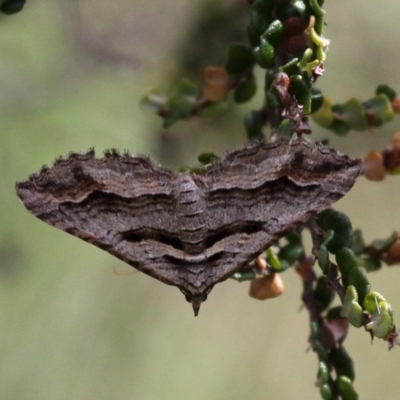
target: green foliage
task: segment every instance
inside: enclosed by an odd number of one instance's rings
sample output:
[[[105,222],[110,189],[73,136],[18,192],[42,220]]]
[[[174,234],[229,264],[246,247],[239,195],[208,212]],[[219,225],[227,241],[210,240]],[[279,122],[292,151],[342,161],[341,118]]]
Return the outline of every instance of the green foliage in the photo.
[[[301,236],[297,231],[293,231],[284,237],[288,243],[280,248],[279,254],[279,258],[282,264],[281,269],[284,270],[292,266],[304,253],[304,248],[301,240]]]
[[[359,303],[358,298],[358,293],[355,287],[351,285],[347,285],[346,292],[344,297],[342,310],[341,315],[347,319],[350,324],[357,328],[361,327],[364,323],[364,318],[363,309]]]
[[[162,118],[165,129],[193,117],[213,118],[227,111],[233,103],[244,104],[253,99],[258,89],[262,87],[264,98],[260,106],[248,112],[244,119],[244,128],[249,141],[311,133],[308,115],[320,126],[339,136],[346,135],[353,131],[364,132],[382,126],[393,119],[398,111],[396,90],[386,85],[379,85],[371,98],[365,101],[353,97],[342,103],[332,104],[330,98],[314,87],[323,74],[329,43],[323,34],[325,17],[322,0],[249,0],[249,22],[246,30],[248,43],[234,43],[229,47],[223,69],[226,75],[217,86],[227,91],[224,95],[211,97],[208,92],[210,85],[206,81],[200,84],[188,79],[181,79],[168,95],[158,88],[151,89],[143,96],[141,104]],[[261,275],[276,274],[294,268],[302,279],[304,304],[310,315],[310,344],[318,359],[318,385],[322,399],[358,399],[354,388],[355,370],[353,361],[344,346],[348,324],[358,328],[365,328],[371,336],[387,341],[390,349],[398,341],[391,305],[382,295],[372,290],[367,273],[398,262],[400,256],[392,249],[399,244],[399,235],[395,233],[366,245],[360,229],[354,231],[350,219],[345,213],[329,209],[324,211],[303,227],[311,232],[313,244],[312,254],[303,244],[302,235],[298,230],[290,232],[272,248],[266,250],[265,269],[252,265],[231,277],[239,281],[253,280]],[[382,152],[382,163],[387,171],[395,172],[400,163],[396,146]],[[11,15],[21,10],[26,1],[4,0],[0,3],[0,12]],[[201,154],[198,159],[201,165],[206,165],[218,157],[211,152]],[[337,294],[342,306],[332,308],[332,301]],[[256,78],[260,69],[265,73],[261,84]],[[313,268],[316,260],[321,269]],[[201,172],[201,166],[194,170]]]
[[[354,98],[351,99],[342,104],[337,104],[331,105],[329,98],[325,98],[321,106],[312,116],[314,121],[323,127],[329,129],[336,134],[340,136],[348,133],[352,130],[359,131],[365,131],[371,128],[381,126],[386,123],[391,121],[394,117],[396,112],[393,106],[392,102],[397,96],[395,91],[386,85],[380,85],[376,90],[376,95],[372,98],[364,102]]]
[[[263,137],[264,117],[261,111],[254,110],[248,113],[247,113],[244,120],[244,124],[246,131],[247,136],[250,141],[255,140],[262,140],[264,136]]]
[[[377,87],[375,96],[363,102],[354,97],[343,103],[331,104],[330,99],[313,86],[323,73],[329,42],[323,35],[325,13],[322,0],[297,0],[293,1],[249,0],[250,10],[250,20],[247,28],[248,44],[231,44],[224,68],[228,76],[224,104],[228,104],[227,100],[228,92],[232,91],[234,102],[240,104],[250,101],[254,96],[258,87],[254,72],[255,67],[265,70],[264,91],[265,98],[262,106],[247,113],[243,122],[248,140],[261,140],[265,138],[298,136],[311,133],[307,117],[309,113],[316,123],[339,136],[347,134],[351,131],[363,132],[382,125],[393,119],[399,107],[396,91],[385,84]],[[347,333],[348,322],[355,327],[365,327],[371,335],[388,341],[390,349],[397,342],[391,306],[382,296],[372,291],[367,273],[381,268],[383,262],[396,262],[400,257],[389,252],[399,239],[396,233],[388,239],[366,246],[360,230],[353,231],[349,217],[342,212],[329,209],[320,213],[313,224],[308,225],[313,237],[313,252],[322,273],[319,277],[312,272],[313,264],[308,257],[299,232],[293,231],[277,244],[278,250],[268,249],[266,253],[266,269],[261,268],[256,264],[252,271],[238,272],[233,278],[240,281],[256,278],[260,273],[265,275],[282,272],[295,266],[304,283],[304,298],[311,317],[311,329],[310,342],[319,359],[318,382],[322,399],[358,399],[353,384],[355,377],[353,361],[342,344]],[[193,85],[192,103],[182,94],[179,84],[173,95],[158,109],[158,113],[164,120],[164,126],[169,126],[178,121],[195,115],[201,116],[203,111],[219,102],[206,97],[201,98],[201,90]],[[382,159],[390,157],[390,167],[384,167],[391,172],[400,169],[400,143],[398,153],[383,153]],[[335,293],[339,296],[343,307],[329,308]],[[213,156],[201,156],[200,161],[207,164]],[[327,342],[326,332],[331,332],[332,338]],[[331,254],[335,256],[335,264],[331,259]]]
[[[334,254],[344,247],[351,247],[353,232],[351,222],[347,215],[343,213],[330,209],[329,209],[319,213],[317,221],[318,223],[325,232],[333,232],[325,242],[328,251]]]
[[[211,163],[219,158],[215,153],[211,152],[206,152],[208,153],[203,153],[198,156],[198,161],[199,161],[201,165],[206,165]]]
[[[255,94],[257,89],[257,83],[255,78],[253,74],[247,78],[241,81],[236,88],[234,94],[234,99],[235,103],[242,104],[240,103],[245,103],[251,100]]]
[[[337,379],[337,386],[342,399],[345,400],[358,400],[359,397],[355,390],[351,381],[347,376],[339,376]]]
[[[248,69],[253,67],[255,60],[252,48],[249,46],[241,44],[232,44],[228,51],[228,55],[226,63],[225,68],[230,75],[239,75]]]

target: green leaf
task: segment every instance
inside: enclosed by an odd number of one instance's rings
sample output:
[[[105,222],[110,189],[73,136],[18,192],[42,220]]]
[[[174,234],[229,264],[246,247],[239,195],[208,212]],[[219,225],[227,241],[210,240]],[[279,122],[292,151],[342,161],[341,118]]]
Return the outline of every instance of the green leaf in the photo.
[[[183,80],[179,82],[174,91],[167,101],[167,114],[164,120],[163,127],[167,128],[180,120],[186,119],[192,113],[193,107],[196,102],[199,98],[201,94],[201,90],[198,85],[187,79],[183,79]]]
[[[266,39],[262,38],[261,38],[259,47],[255,48],[255,52],[257,63],[263,68],[267,68],[272,67],[274,63],[275,53],[275,49],[272,44],[269,43]]]
[[[347,134],[350,130],[350,127],[343,121],[337,120],[335,119],[330,126],[329,129],[339,136],[343,136]]]
[[[257,110],[254,110],[247,113],[245,117],[244,122],[245,127],[249,141],[258,140],[264,140],[263,128],[264,124],[263,113]]]
[[[333,398],[332,391],[329,385],[330,384],[324,384],[320,386],[320,390],[321,398],[324,400],[332,400]]]
[[[270,110],[277,110],[280,104],[280,102],[277,97],[278,96],[270,91],[266,91],[266,107]]]
[[[293,230],[286,234],[284,238],[286,239],[288,243],[293,245],[296,244],[301,246],[302,244],[302,239],[301,232],[300,234],[297,230]]]
[[[225,67],[229,74],[233,75],[240,74],[247,69],[253,66],[255,62],[255,59],[252,48],[246,45],[242,44],[232,44],[229,49],[228,54],[228,59],[226,63]]]
[[[362,231],[359,229],[355,229],[353,232],[353,237],[352,244],[351,248],[356,255],[362,253],[366,245],[365,244],[363,237]]]
[[[141,97],[140,105],[142,108],[157,114],[161,110],[165,108],[168,100],[166,94],[157,88],[151,88]]]
[[[199,161],[201,165],[206,165],[210,164],[219,159],[219,157],[213,152],[203,152],[205,153],[201,153],[198,157],[198,161]]]
[[[336,381],[339,392],[341,396],[342,400],[357,400],[360,398],[355,390],[351,381],[348,377],[344,376],[339,376]]]
[[[365,131],[368,127],[368,120],[365,114],[364,109],[360,101],[355,98],[352,98],[347,101],[341,106],[341,110],[339,119],[344,122],[352,129],[358,131]],[[333,112],[338,112],[335,105],[333,108]]]
[[[214,102],[201,109],[197,114],[199,117],[208,118],[214,118],[224,113],[228,110],[228,102],[225,100],[221,100],[223,101]]]
[[[249,271],[251,272],[246,272],[242,273],[238,272],[234,273],[230,278],[239,282],[249,281],[257,278],[257,276],[255,272],[253,271]]]
[[[328,287],[327,282],[327,278],[324,274],[318,278],[316,286],[313,292],[313,294],[315,301],[317,310],[319,313],[323,311],[328,307],[331,302],[333,298],[331,289]]]
[[[393,101],[397,96],[397,94],[395,90],[387,85],[383,84],[382,84],[377,87],[376,92],[377,95],[382,94],[386,95],[390,101]]]
[[[283,72],[289,76],[297,74],[300,72],[298,65],[299,61],[300,61],[298,57],[297,59],[296,57],[292,59],[287,63],[279,68],[280,71]]]
[[[343,300],[343,304],[341,312],[341,316],[346,318],[350,324],[356,327],[361,327],[364,323],[364,316],[363,309],[358,301],[358,295],[357,291],[355,287],[349,284],[346,289],[345,295]]]
[[[317,91],[314,89],[312,89],[311,92],[311,114],[315,113],[316,112],[323,106],[324,98],[324,97],[321,92]]]
[[[311,92],[309,82],[305,79],[304,79],[302,75],[298,74],[299,75],[292,75],[290,78],[291,89],[292,87],[294,89],[296,98],[299,104],[303,106],[303,114],[310,114],[311,110]]]
[[[275,4],[274,3],[275,0],[254,0],[252,4],[253,9],[258,10],[256,11],[262,13],[266,14],[270,13],[270,12],[273,8]]]
[[[255,34],[259,36],[267,29],[270,22],[269,16],[269,12],[260,12],[258,8],[253,6],[250,15],[250,25]]]
[[[382,264],[380,260],[375,258],[369,257],[365,258],[361,258],[357,257],[359,261],[359,265],[363,267],[367,272],[375,271],[379,270],[382,266]]]
[[[281,21],[279,20],[274,20],[269,26],[265,32],[261,35],[261,39],[264,39],[271,44],[274,48],[278,46],[282,41],[283,37],[283,25]]]
[[[395,115],[395,113],[388,98],[385,94],[378,94],[373,98],[364,103],[363,105],[365,109],[368,116],[369,125],[378,127],[389,121],[393,119]]]
[[[334,116],[331,109],[331,102],[329,98],[325,96],[323,98],[323,102],[319,109],[315,112],[312,114],[312,118],[316,123],[322,127],[326,128],[330,128],[334,120]]]
[[[325,245],[321,245],[320,249],[318,251],[318,263],[323,273],[326,273],[329,267],[329,253]]]
[[[297,243],[290,243],[282,247],[279,253],[279,258],[285,260],[290,266],[294,264],[303,253],[304,255],[304,250],[302,245]]]
[[[376,337],[381,338],[386,338],[392,330],[394,326],[392,306],[386,300],[383,296],[376,292],[370,292],[365,298],[364,302],[364,306],[371,315],[371,321],[366,326],[367,329],[371,331]]]
[[[313,349],[318,355],[318,358],[323,361],[324,361],[328,360],[329,356],[329,353],[325,346],[323,345],[319,339],[315,339],[312,341]]]
[[[291,0],[290,2],[293,7],[294,8],[295,8],[298,13],[303,17],[305,16],[306,8],[306,4],[305,6],[304,0]]]
[[[341,316],[342,310],[342,306],[335,306],[337,307],[330,308],[327,313],[326,315],[326,319],[329,321],[341,318],[343,318],[342,314]]]
[[[346,287],[348,284],[348,276],[351,271],[359,266],[358,261],[353,251],[350,248],[344,247],[337,252],[335,256],[336,262],[338,264],[340,272],[342,276],[343,283]]]
[[[366,296],[370,291],[371,285],[366,275],[365,269],[361,267],[357,267],[352,269],[349,273],[347,277],[347,284],[355,287],[358,295],[359,303],[362,305]]]
[[[277,136],[281,138],[285,138],[290,139],[293,135],[294,131],[294,127],[293,122],[286,118],[284,119],[283,119],[278,128],[277,132]]]
[[[235,90],[234,95],[234,101],[239,104],[247,102],[252,99],[252,98],[255,94],[257,90],[257,83],[255,78],[252,74],[248,79],[241,81]]]
[[[373,316],[373,321],[374,325],[372,329],[373,334],[378,338],[382,338],[383,339],[387,337],[392,330],[394,325],[392,315],[387,312],[384,311],[376,315],[376,321],[374,317]]]
[[[372,314],[379,312],[380,312],[380,304],[383,303],[389,304],[383,296],[377,292],[370,292],[366,297],[364,301],[364,306],[367,311]]]
[[[319,363],[317,377],[318,381],[319,381],[322,383],[326,383],[329,381],[330,373],[329,375],[329,370],[327,364],[324,362],[320,361]]]
[[[175,95],[178,95],[184,97],[189,103],[193,103],[196,102],[201,95],[201,89],[197,84],[192,81],[188,79],[182,79],[178,84],[175,90]]]
[[[348,378],[352,382],[354,381],[355,377],[354,365],[353,361],[343,346],[338,347],[340,348],[335,348],[331,350],[329,358],[332,364],[335,369],[337,376],[344,376]]]
[[[350,219],[348,218],[346,214],[331,209],[327,209],[320,213],[317,218],[317,222],[319,226],[326,231],[332,230],[333,234],[332,238],[326,243],[326,245],[330,253],[335,254],[343,247],[351,247],[353,230]]]
[[[271,248],[268,248],[266,252],[267,255],[266,260],[267,262],[275,272],[281,272],[282,270],[282,265],[279,259]]]

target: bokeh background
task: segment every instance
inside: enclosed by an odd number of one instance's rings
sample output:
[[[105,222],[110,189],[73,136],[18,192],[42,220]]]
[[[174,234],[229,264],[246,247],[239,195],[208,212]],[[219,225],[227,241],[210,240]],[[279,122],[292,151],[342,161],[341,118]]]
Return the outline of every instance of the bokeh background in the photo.
[[[205,0],[67,0],[28,0],[23,12],[10,17],[0,15],[0,369],[0,399],[54,400],[87,399],[183,400],[238,399],[320,399],[316,382],[317,358],[308,348],[308,317],[300,302],[301,283],[293,270],[283,273],[287,291],[279,298],[264,303],[248,298],[248,284],[229,281],[216,286],[196,319],[180,292],[131,269],[106,253],[43,223],[28,213],[15,195],[14,185],[58,156],[95,147],[98,154],[110,147],[151,154],[154,159],[172,167],[195,164],[197,153],[209,150],[219,152],[245,142],[242,124],[243,115],[252,105],[232,106],[228,114],[213,121],[196,119],[175,125],[168,132],[161,130],[161,120],[139,109],[138,103],[143,92],[151,85],[167,90],[184,74],[200,82],[203,66],[224,64],[226,44],[243,36],[248,11],[244,0],[209,1]],[[336,102],[342,102],[353,96],[369,99],[378,83],[386,83],[400,90],[400,62],[398,20],[400,4],[397,0],[355,0],[351,2],[326,0],[326,36],[332,41],[324,75],[318,86]],[[400,227],[399,202],[400,178],[390,177],[383,182],[375,183],[360,178],[354,189],[337,207],[348,214],[356,227],[362,227],[367,241],[386,236]],[[388,353],[386,344],[378,339],[371,345],[369,335],[362,330],[352,328],[345,345],[356,363],[356,387],[362,399],[395,398],[400,391],[400,348]],[[399,117],[383,128],[367,133],[352,132],[342,139],[315,127],[315,139],[329,138],[332,144],[354,155],[363,156],[369,149],[382,149],[400,126]],[[395,316],[400,315],[400,268],[394,266],[369,275],[374,290],[383,294],[393,305]]]

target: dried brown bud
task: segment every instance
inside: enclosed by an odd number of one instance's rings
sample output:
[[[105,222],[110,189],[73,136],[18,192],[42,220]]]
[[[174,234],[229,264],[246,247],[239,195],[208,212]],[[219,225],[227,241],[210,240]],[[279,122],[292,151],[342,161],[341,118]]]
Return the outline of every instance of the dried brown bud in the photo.
[[[398,236],[396,241],[389,249],[386,257],[385,258],[385,262],[390,265],[396,264],[400,264],[400,236]]]
[[[226,98],[228,94],[230,88],[229,75],[225,68],[217,67],[213,67],[211,66],[204,69],[204,80],[205,84],[204,91],[204,97],[208,100],[214,102],[220,101]]]
[[[271,274],[273,275],[266,276],[252,280],[251,282],[250,289],[249,293],[250,297],[260,300],[264,300],[275,297],[279,296],[283,293],[284,289],[284,284],[279,274]]]
[[[366,156],[364,160],[363,171],[364,176],[369,180],[376,181],[380,181],[384,179],[386,174],[386,170],[384,166],[383,158],[382,153],[376,151],[372,151]]]

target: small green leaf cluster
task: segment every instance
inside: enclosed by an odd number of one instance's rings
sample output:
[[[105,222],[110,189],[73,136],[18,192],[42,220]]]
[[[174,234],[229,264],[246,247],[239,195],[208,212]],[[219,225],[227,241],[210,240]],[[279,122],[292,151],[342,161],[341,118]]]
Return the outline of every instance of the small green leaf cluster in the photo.
[[[243,120],[248,140],[261,140],[268,136],[291,138],[295,133],[299,136],[311,133],[308,115],[318,124],[339,136],[347,134],[350,130],[363,131],[384,125],[400,112],[400,98],[394,90],[386,85],[379,85],[371,99],[364,101],[353,98],[342,104],[331,104],[330,99],[313,86],[323,73],[329,42],[323,35],[325,11],[321,8],[325,0],[248,0],[250,16],[247,32],[248,44],[234,43],[230,46],[224,67],[205,67],[203,87],[189,80],[181,80],[168,96],[158,89],[152,89],[142,98],[142,104],[163,118],[165,127],[194,116],[215,117],[227,109],[229,92],[237,104],[248,102],[254,97],[258,86],[254,70],[260,67],[264,72],[263,86],[264,98],[263,105],[248,112]],[[372,290],[366,273],[379,270],[385,262],[388,266],[400,262],[400,233],[395,233],[386,239],[366,245],[359,230],[353,231],[350,219],[344,213],[328,209],[303,226],[310,230],[313,242],[313,257],[306,254],[299,229],[287,233],[284,239],[266,251],[265,258],[260,257],[232,276],[237,281],[252,280],[250,294],[253,298],[264,299],[275,297],[283,288],[279,281],[282,272],[293,266],[302,279],[303,285],[302,300],[309,313],[311,322],[310,345],[319,357],[318,384],[323,399],[335,400],[339,398],[350,400],[359,399],[353,385],[355,377],[353,362],[343,345],[349,326],[363,327],[373,336],[389,342],[389,348],[398,343],[391,305],[382,295]],[[384,151],[371,153],[364,162],[363,174],[368,180],[381,180],[388,174],[400,174],[400,131]],[[200,167],[190,170],[200,174],[204,166],[215,160],[215,153],[205,153],[199,156]],[[335,292],[341,300],[342,306],[330,308]],[[319,275],[313,270],[316,261],[322,271]],[[279,290],[271,289],[274,284]]]
[[[297,104],[301,107],[303,115],[309,114],[317,110],[322,104],[323,98],[320,93],[311,88],[316,79],[323,71],[323,63],[326,58],[329,41],[322,36],[324,12],[321,8],[323,1],[272,1],[260,0],[252,2],[250,21],[247,31],[250,44],[254,52],[257,64],[266,71],[264,88],[266,100],[264,107],[260,110],[250,111],[245,118],[245,126],[249,140],[260,139],[263,135],[262,128],[267,123],[277,130],[279,135],[288,136],[297,131],[292,121],[298,116],[289,114],[274,127],[273,120],[273,114],[281,111],[282,107]],[[282,88],[277,88],[277,73],[285,74],[287,78],[283,95]]]
[[[265,105],[259,110],[253,110],[245,117],[245,126],[250,140],[264,138],[263,128],[267,123],[275,130],[280,125],[280,132],[289,135],[297,131],[291,122],[299,115],[289,115],[284,120],[273,118],[271,114],[282,111],[282,107],[297,105],[301,108],[303,114],[309,114],[317,110],[323,103],[323,96],[311,86],[323,71],[323,63],[326,58],[329,41],[322,36],[325,12],[321,8],[323,0],[283,0],[279,2],[272,0],[258,0],[250,2],[250,22],[247,28],[249,44],[235,43],[230,46],[225,67],[220,69],[217,80],[214,75],[210,79],[210,71],[214,71],[219,67],[206,67],[203,87],[186,79],[177,84],[169,96],[158,89],[152,89],[143,96],[141,104],[156,113],[164,119],[163,127],[168,127],[181,120],[185,120],[193,116],[214,117],[228,109],[226,99],[229,92],[233,91],[233,100],[239,104],[250,101],[258,90],[254,70],[256,64],[266,71],[264,89],[266,97]],[[277,87],[277,73],[286,74],[287,80],[285,100]],[[279,120],[278,125],[274,125],[274,120]],[[216,90],[221,96],[216,96]]]
[[[154,112],[163,118],[163,127],[167,128],[181,120],[186,120],[194,115],[211,119],[226,111],[227,107],[226,97],[231,90],[233,91],[234,101],[239,104],[251,100],[257,89],[256,79],[253,73],[253,68],[255,64],[255,56],[251,47],[243,44],[235,43],[230,46],[226,63],[224,68],[212,67],[207,67],[204,72],[204,87],[201,87],[191,80],[184,79],[177,84],[169,96],[157,88],[153,88],[143,95],[141,102],[142,107]]]
[[[253,72],[253,68],[255,64],[255,56],[251,47],[247,45],[235,43],[230,46],[226,63],[225,68],[232,80],[232,88],[234,91],[234,102],[240,104],[245,103],[251,100],[257,91],[257,83]]]
[[[329,310],[321,325],[317,320],[311,321],[310,327],[311,329],[310,342],[313,349],[318,355],[319,361],[317,375],[317,385],[320,390],[321,398],[329,400],[336,399],[338,394],[344,399],[358,399],[358,396],[354,388],[353,383],[355,379],[355,374],[354,363],[350,356],[342,344],[347,334],[347,326],[340,314],[340,307],[336,307]],[[336,373],[332,374],[333,370]]]
[[[295,264],[298,259],[304,254],[304,249],[302,241],[301,235],[298,231],[294,230],[285,235],[285,239],[287,243],[280,248],[278,255],[279,262],[278,267],[271,267],[277,272],[282,272]]]
[[[353,383],[355,378],[354,365],[353,361],[343,346],[340,346],[331,350],[329,354],[326,355],[326,361],[320,358],[317,375],[317,385],[319,388],[322,399],[327,400],[332,400],[334,398],[334,393],[338,392],[343,400],[358,400],[358,395],[354,388]],[[334,381],[331,376],[330,366],[335,370],[336,376]]]
[[[351,325],[358,327],[365,326],[375,337],[386,339],[394,329],[393,313],[390,304],[379,293],[371,291],[371,285],[367,277],[367,271],[373,271],[381,268],[381,261],[375,257],[358,257],[352,249],[353,232],[350,220],[344,213],[328,209],[318,215],[318,224],[326,233],[326,239],[319,249],[318,262],[323,273],[327,274],[332,265],[329,259],[329,253],[334,254],[340,273],[345,293],[342,299],[343,306],[341,315],[347,319]],[[360,243],[356,244],[361,252]]]
[[[206,118],[213,118],[225,112],[228,106],[224,98],[214,101],[204,96],[204,92],[202,88],[194,82],[188,79],[182,79],[175,87],[170,95],[166,94],[158,88],[150,88],[142,97],[140,104],[143,108],[155,113],[163,119],[163,127],[168,128],[179,121],[188,119],[195,115]],[[229,86],[229,82],[223,82],[218,86]]]
[[[313,120],[318,124],[323,127],[330,130],[339,136],[347,134],[351,130],[360,131],[364,131],[375,127],[379,127],[392,120],[397,112],[395,103],[393,103],[397,97],[396,92],[391,88],[385,85],[381,85],[377,87],[375,96],[367,101],[362,102],[354,97],[342,104],[331,104],[330,99],[324,96],[321,106],[312,116]]]
[[[171,95],[168,98],[164,93],[157,89],[151,89],[142,97],[141,104],[142,107],[157,113],[164,118],[163,127],[167,128],[171,126],[179,120],[186,119],[193,114],[193,110],[197,105],[201,97],[201,90],[198,85],[187,79],[184,79],[178,83]]]

